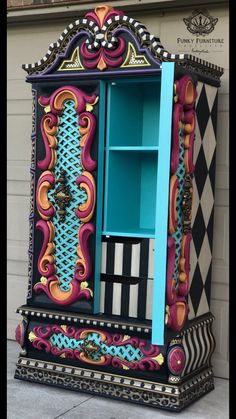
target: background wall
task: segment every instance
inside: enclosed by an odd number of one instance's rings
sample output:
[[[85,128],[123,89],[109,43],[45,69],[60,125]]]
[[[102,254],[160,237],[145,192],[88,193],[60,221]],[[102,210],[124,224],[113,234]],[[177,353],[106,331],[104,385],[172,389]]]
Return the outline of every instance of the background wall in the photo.
[[[22,63],[32,63],[41,59],[48,49],[49,44],[56,41],[66,26],[82,15],[77,13],[69,17],[64,13],[64,19],[51,17],[50,21],[33,22],[29,20],[21,23],[10,22],[8,28],[8,103],[7,111],[8,117],[8,142],[7,146],[8,182],[8,223],[7,227],[8,263],[8,275],[7,279],[8,291],[8,339],[14,339],[15,328],[22,318],[14,312],[16,308],[26,302],[27,283],[29,192],[29,174],[31,147],[30,141],[31,131],[31,85],[24,82],[26,74],[21,68]],[[163,11],[154,10],[138,13],[137,7],[127,13],[131,16],[143,22],[147,27],[150,33],[159,36],[165,48],[171,52],[190,52],[225,68],[225,72],[221,80],[222,84],[219,90],[217,160],[216,175],[216,190],[214,232],[213,271],[213,279],[211,299],[212,311],[216,318],[214,325],[214,332],[216,339],[216,349],[213,360],[215,376],[228,378],[228,319],[229,293],[228,280],[229,265],[228,254],[229,214],[228,209],[229,199],[228,194],[229,190],[228,175],[229,168],[228,101],[229,92],[228,71],[229,66],[228,47],[228,10],[227,5],[215,8],[212,4],[207,10],[213,16],[219,19],[214,30],[210,35],[206,35],[205,39],[215,39],[212,43],[201,45],[193,51],[193,45],[180,40],[196,38],[187,31],[183,18],[191,15],[193,8],[177,8],[173,10]],[[217,39],[224,40],[220,44]]]

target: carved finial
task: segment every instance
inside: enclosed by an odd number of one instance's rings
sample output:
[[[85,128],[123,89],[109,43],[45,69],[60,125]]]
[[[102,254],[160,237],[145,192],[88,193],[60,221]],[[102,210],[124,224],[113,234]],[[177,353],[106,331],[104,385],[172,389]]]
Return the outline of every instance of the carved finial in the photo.
[[[101,6],[97,6],[94,11],[98,18],[101,26],[102,28],[104,20],[107,14],[112,10],[113,10],[113,7],[108,5],[99,5]]]

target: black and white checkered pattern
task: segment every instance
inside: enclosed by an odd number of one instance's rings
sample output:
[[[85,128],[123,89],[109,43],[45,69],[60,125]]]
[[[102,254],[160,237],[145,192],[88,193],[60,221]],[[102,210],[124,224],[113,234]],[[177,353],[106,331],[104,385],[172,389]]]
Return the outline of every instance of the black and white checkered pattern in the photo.
[[[117,315],[126,318],[132,317],[142,320],[152,320],[152,297],[154,269],[154,239],[122,239],[119,241],[115,238],[102,242],[101,286],[100,291],[100,311],[108,315]]]
[[[190,308],[189,319],[202,315],[210,310],[210,296],[211,280],[212,260],[213,226],[214,195],[215,181],[216,141],[217,103],[217,88],[199,81],[197,87],[198,96],[196,102],[196,126],[194,146],[194,160],[195,168],[193,184],[193,202],[192,225],[192,239],[190,247],[190,288],[188,302]]]
[[[159,38],[149,33],[144,25],[138,21],[125,15],[116,15],[107,20],[101,28],[92,20],[86,18],[77,20],[66,27],[56,43],[50,44],[49,49],[43,58],[36,63],[28,64],[23,64],[22,68],[30,74],[38,72],[42,73],[46,72],[47,68],[54,62],[58,54],[63,51],[65,44],[69,42],[75,36],[81,31],[87,31],[88,35],[88,39],[86,40],[87,48],[90,50],[95,50],[100,48],[101,46],[106,49],[112,49],[116,46],[117,40],[114,34],[115,29],[124,27],[129,29],[136,37],[138,41],[142,46],[146,46],[151,52],[156,60],[158,65],[160,61],[174,61],[184,65],[187,61],[193,69],[195,66],[197,70],[201,72],[201,69],[207,68],[210,75],[219,79],[223,72],[222,68],[192,55],[190,54],[180,54],[170,53],[163,47]]]

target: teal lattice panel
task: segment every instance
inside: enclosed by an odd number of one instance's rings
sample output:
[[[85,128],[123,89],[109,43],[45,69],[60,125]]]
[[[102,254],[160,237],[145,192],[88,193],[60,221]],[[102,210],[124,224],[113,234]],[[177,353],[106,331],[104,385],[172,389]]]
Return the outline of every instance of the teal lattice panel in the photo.
[[[64,291],[69,290],[69,282],[73,279],[76,259],[78,258],[76,251],[78,244],[78,230],[81,223],[75,212],[76,208],[87,200],[87,194],[83,189],[79,189],[76,183],[76,178],[82,173],[81,158],[80,136],[78,120],[78,115],[74,107],[74,101],[68,100],[64,102],[65,109],[60,117],[60,122],[58,128],[57,143],[57,162],[54,171],[55,179],[59,178],[61,169],[65,170],[66,183],[69,187],[71,199],[66,209],[66,216],[64,222],[60,221],[57,211],[53,218],[53,222],[55,229],[55,240],[54,238],[55,247],[56,273],[59,278],[60,285],[60,289]],[[49,199],[53,204],[58,211],[58,209],[53,196],[57,183],[48,193]]]
[[[94,345],[94,351],[91,355],[92,360],[98,360],[101,355],[109,355],[113,357],[119,357],[119,358],[129,362],[135,361],[139,361],[143,356],[143,355],[140,349],[135,347],[130,344],[126,344],[119,346],[111,345],[101,342],[101,337],[97,332],[92,332],[87,335],[86,339],[77,340],[74,338],[70,338],[62,333],[54,333],[49,339],[51,343],[59,349],[73,349],[83,350],[83,346],[89,343]]]

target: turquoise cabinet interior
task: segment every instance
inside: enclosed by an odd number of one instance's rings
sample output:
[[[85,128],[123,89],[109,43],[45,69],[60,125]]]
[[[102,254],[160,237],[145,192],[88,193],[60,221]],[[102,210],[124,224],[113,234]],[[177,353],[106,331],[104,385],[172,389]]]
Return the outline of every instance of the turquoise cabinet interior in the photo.
[[[103,234],[118,236],[149,237],[154,237],[155,233],[155,213],[152,208],[155,208],[156,198],[157,161],[158,159],[157,152],[133,151],[112,151],[106,151],[105,184],[105,194],[103,224]]]
[[[160,107],[160,77],[154,79],[137,81],[137,79],[132,81],[128,80],[114,81],[108,83],[107,90],[107,119],[106,142],[106,147],[110,148],[123,146],[128,147],[158,147],[159,105]]]
[[[163,63],[161,76],[127,79],[115,79],[107,81],[101,81],[99,106],[105,109],[103,120],[99,119],[99,158],[98,189],[103,198],[103,203],[99,202],[97,212],[97,233],[95,273],[95,313],[99,313],[99,303],[101,260],[101,244],[102,236],[133,238],[146,238],[155,239],[153,302],[152,325],[152,343],[164,344],[165,283],[166,275],[166,258],[169,174],[170,160],[171,127],[173,92],[174,63]]]

